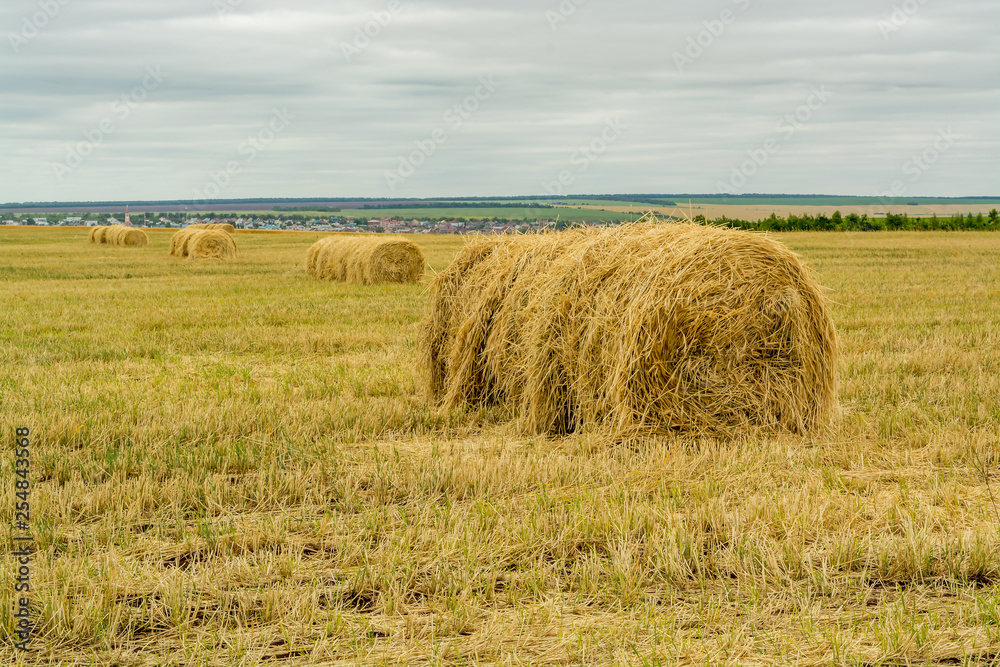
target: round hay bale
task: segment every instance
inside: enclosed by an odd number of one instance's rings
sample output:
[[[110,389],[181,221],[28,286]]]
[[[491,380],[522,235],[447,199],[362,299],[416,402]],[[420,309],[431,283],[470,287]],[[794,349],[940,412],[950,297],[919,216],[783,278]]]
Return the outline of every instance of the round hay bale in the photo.
[[[215,230],[196,230],[185,240],[184,247],[185,256],[195,259],[211,259],[228,260],[236,257],[237,249],[232,236],[223,231]]]
[[[314,244],[307,254],[306,270],[308,275],[324,279],[367,285],[383,283],[417,283],[423,275],[426,259],[418,245],[407,239],[357,236],[325,237]]]
[[[180,230],[172,235],[171,238],[169,250],[169,256],[178,256],[178,248],[180,239],[184,232],[184,230]]]
[[[90,228],[88,239],[90,243],[98,243],[97,234],[98,230],[105,229],[100,226],[96,226]]]
[[[148,237],[146,233],[140,229],[132,227],[123,227],[116,235],[115,239],[116,245],[125,246],[144,246],[148,245]]]
[[[509,405],[526,433],[562,434],[600,423],[616,432],[649,431],[726,432],[740,428],[807,433],[827,426],[837,410],[837,339],[827,300],[798,257],[781,244],[762,235],[701,225],[644,223],[605,230],[583,230],[471,242],[431,285],[431,308],[422,333],[421,354],[429,393],[450,407]]]
[[[125,228],[121,225],[112,225],[107,228],[104,237],[104,243],[111,245],[118,245],[118,234]]]
[[[110,227],[106,226],[96,227],[93,237],[93,242],[100,244],[104,244],[108,243],[107,236]]]
[[[196,226],[189,226],[175,233],[171,238],[170,255],[178,257],[186,257],[188,253],[188,244],[191,238],[200,228]]]
[[[123,225],[114,225],[107,228],[104,235],[104,242],[111,245],[120,246],[144,246],[148,244],[148,237],[142,230],[132,227],[127,227]]]
[[[186,234],[181,239],[179,250],[179,255],[182,257],[189,257],[190,255],[192,245],[196,235],[203,231],[208,231],[201,228],[189,229]]]
[[[307,276],[319,278],[319,273],[317,268],[319,257],[321,250],[333,240],[333,237],[324,237],[310,246],[307,252],[306,269]]]

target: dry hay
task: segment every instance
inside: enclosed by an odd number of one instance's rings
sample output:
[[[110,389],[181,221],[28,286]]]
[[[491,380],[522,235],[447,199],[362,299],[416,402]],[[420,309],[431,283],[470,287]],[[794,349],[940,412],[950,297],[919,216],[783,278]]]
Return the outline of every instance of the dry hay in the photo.
[[[237,248],[232,236],[224,231],[216,230],[196,229],[185,240],[182,247],[184,256],[196,259],[214,259],[225,260],[235,258],[237,253]]]
[[[423,275],[426,259],[418,245],[406,239],[362,236],[335,236],[321,239],[311,246],[307,254],[306,270],[308,275],[322,279],[369,285],[381,283],[417,283]]]
[[[800,259],[783,245],[759,234],[692,224],[642,223],[604,230],[582,230],[470,242],[431,285],[431,311],[424,327],[420,351],[430,394],[450,407],[506,405],[516,413],[523,432],[563,434],[600,423],[619,433],[638,430],[728,432],[735,428],[805,433],[828,426],[837,409],[837,336],[826,300]]]
[[[107,227],[104,236],[104,243],[111,245],[119,245],[118,240],[120,232],[127,228],[121,225],[112,225]]]
[[[99,226],[94,227],[90,228],[89,235],[89,242],[93,244],[94,243],[98,243],[97,234],[99,230],[103,230],[106,228]],[[104,232],[102,231],[102,237]]]
[[[206,231],[225,232],[231,235],[235,233],[235,229],[233,225],[229,224],[191,224],[183,228],[172,236],[169,253],[171,256],[184,257],[188,257],[191,250],[191,244],[194,238],[195,233],[201,231]],[[232,243],[232,256],[235,256],[236,250],[235,243]],[[216,258],[223,259],[229,257],[218,257]]]
[[[186,243],[197,230],[190,227],[186,227],[177,232],[171,237],[171,241],[169,253],[172,256],[183,257],[187,257],[186,248]]]
[[[104,226],[96,227],[92,233],[91,242],[99,244],[104,244],[108,243],[107,234],[110,227]]]
[[[148,244],[148,236],[142,230],[132,227],[128,227],[121,225],[114,225],[105,229],[104,242],[111,245],[122,246],[144,246]]]
[[[307,252],[306,273],[312,277],[320,277],[317,269],[318,261],[320,253],[328,244],[334,240],[334,237],[324,237],[310,246]]]

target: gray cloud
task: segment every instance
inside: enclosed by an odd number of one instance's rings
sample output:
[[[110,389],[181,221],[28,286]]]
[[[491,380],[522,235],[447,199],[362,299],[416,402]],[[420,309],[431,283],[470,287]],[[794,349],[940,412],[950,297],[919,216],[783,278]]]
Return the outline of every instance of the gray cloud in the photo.
[[[394,16],[387,0],[335,2],[243,0],[184,0],[168,3],[40,1],[60,9],[28,38],[25,25],[37,19],[41,4],[19,0],[0,5],[0,201],[188,198],[232,160],[241,165],[220,196],[424,196],[540,193],[565,170],[573,175],[569,192],[713,192],[771,138],[779,144],[739,191],[871,194],[899,178],[906,160],[932,146],[940,129],[949,127],[958,138],[907,190],[910,195],[995,194],[1000,174],[1000,100],[996,3],[987,0],[794,3],[774,0],[717,0],[711,3],[582,0],[405,2]],[[438,128],[447,136],[392,192],[385,175],[397,170]],[[248,159],[247,141],[264,133],[276,109],[295,117]],[[789,134],[781,119],[796,113],[822,85],[831,95]],[[483,76],[499,83],[495,93],[464,108]],[[151,66],[167,74],[162,82],[133,99]],[[599,141],[606,122],[617,117],[626,129],[611,143]],[[93,143],[77,167],[59,175],[56,167]],[[103,120],[114,128],[92,143]],[[220,16],[216,3],[229,1],[232,10]],[[357,40],[367,27],[374,36]]]

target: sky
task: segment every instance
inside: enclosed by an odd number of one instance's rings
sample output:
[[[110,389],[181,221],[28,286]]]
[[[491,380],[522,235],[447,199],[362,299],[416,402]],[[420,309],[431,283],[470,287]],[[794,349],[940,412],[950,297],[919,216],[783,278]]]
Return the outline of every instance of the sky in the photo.
[[[174,0],[154,3],[117,0],[6,0],[0,7],[0,202],[299,197],[416,197],[658,193],[763,193],[922,196],[1000,196],[1000,2],[993,0],[847,0],[808,2],[769,0],[654,1],[640,0],[337,0]]]

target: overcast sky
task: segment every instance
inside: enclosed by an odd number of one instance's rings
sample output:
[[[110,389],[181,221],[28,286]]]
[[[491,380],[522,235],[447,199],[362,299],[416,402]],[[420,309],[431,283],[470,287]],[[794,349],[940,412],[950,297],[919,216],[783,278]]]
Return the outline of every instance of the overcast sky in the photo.
[[[0,8],[0,201],[195,199],[205,197],[407,197],[603,193],[690,193],[731,192],[873,194],[896,188],[901,196],[1000,195],[1000,1],[983,0],[842,0],[822,2],[771,0],[654,1],[650,0],[371,0],[174,0],[154,3],[117,0],[5,0]]]

